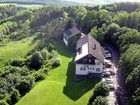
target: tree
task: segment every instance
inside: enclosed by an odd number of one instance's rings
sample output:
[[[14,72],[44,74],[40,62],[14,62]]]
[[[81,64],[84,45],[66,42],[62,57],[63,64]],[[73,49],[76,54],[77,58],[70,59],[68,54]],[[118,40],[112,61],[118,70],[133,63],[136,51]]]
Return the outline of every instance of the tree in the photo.
[[[91,29],[90,34],[92,36],[98,40],[99,41],[103,41],[104,39],[105,34],[102,28],[98,28],[97,30],[97,27],[95,27]]]
[[[92,102],[92,105],[108,105],[107,100],[105,97],[99,96],[95,98],[97,99],[94,100],[94,102]]]
[[[48,60],[50,57],[50,55],[48,51],[46,50],[48,49],[43,49],[41,52],[41,54],[44,60]]]
[[[17,102],[18,102],[19,98],[20,100],[20,95],[18,90],[14,89],[10,97],[11,101],[13,105]]]
[[[40,52],[36,51],[31,57],[31,62],[30,67],[36,70],[38,70],[41,66],[43,63],[43,58]]]
[[[93,94],[89,100],[89,104],[93,104],[91,103],[94,102],[95,98],[99,96],[102,96],[103,97],[108,95],[109,93],[109,86],[104,82],[99,82],[99,83],[95,85],[94,89]]]
[[[96,83],[93,94],[95,96],[107,96],[109,93],[109,87],[105,82],[101,82],[97,84]]]
[[[3,101],[0,100],[0,105],[9,105],[7,102]]]
[[[140,105],[140,87],[138,88],[137,89],[134,94],[133,99],[133,101],[134,105]]]
[[[21,80],[17,87],[17,88],[19,91],[21,95],[25,95],[29,90],[31,90],[34,85],[35,82],[33,78],[26,77],[22,80]]]
[[[76,26],[76,24],[74,20],[75,19],[70,18],[67,23],[65,27],[65,30],[67,30],[75,26]]]

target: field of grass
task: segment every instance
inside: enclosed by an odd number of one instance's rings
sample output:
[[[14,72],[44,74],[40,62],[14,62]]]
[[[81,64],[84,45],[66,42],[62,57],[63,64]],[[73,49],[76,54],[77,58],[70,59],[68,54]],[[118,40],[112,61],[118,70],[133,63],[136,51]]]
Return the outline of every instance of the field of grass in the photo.
[[[28,38],[24,39],[20,41],[16,41],[8,43],[6,46],[0,47],[0,67],[4,65],[9,59],[17,58],[21,58],[25,56],[27,52],[34,48],[36,45],[37,44],[32,44],[32,39],[34,38]]]
[[[35,86],[32,90],[23,97],[16,105],[86,105],[93,91],[93,89],[96,83],[99,82],[99,79],[91,79],[78,82],[75,81],[74,76],[75,67],[74,65],[73,58],[75,54],[67,48],[65,47],[63,43],[58,43],[60,44],[57,44],[58,53],[60,54],[62,65],[57,68],[53,69],[55,70],[50,71],[46,79],[41,82]]]

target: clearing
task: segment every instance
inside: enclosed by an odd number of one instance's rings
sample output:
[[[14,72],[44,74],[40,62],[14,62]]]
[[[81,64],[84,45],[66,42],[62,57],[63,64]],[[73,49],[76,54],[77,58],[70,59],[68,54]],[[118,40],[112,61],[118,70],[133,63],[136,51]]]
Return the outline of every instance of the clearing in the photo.
[[[92,95],[93,89],[96,83],[97,83],[101,80],[97,79],[91,79],[85,80],[78,82],[77,83],[74,79],[75,66],[73,60],[74,56],[75,56],[74,52],[71,51],[61,42],[57,44],[56,43],[58,52],[60,54],[61,62],[62,62],[61,66],[50,71],[46,79],[37,84],[34,88],[21,99],[16,105],[85,105],[87,104],[90,97]]]
[[[9,59],[23,58],[27,53],[29,51],[33,49],[36,45],[37,44],[32,44],[32,42],[33,38],[29,37],[31,38],[27,38],[19,41],[9,42],[6,46],[0,47],[0,67],[4,65]]]

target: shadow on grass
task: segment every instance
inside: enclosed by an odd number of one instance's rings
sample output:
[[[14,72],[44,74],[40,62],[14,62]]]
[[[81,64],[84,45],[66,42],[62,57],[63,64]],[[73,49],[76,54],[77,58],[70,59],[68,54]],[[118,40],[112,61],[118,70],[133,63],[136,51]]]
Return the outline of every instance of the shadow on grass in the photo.
[[[75,55],[75,51],[73,51],[67,47],[64,43],[65,42],[60,41],[56,43],[56,48],[59,54],[63,56],[70,57],[68,58],[73,58]]]
[[[75,66],[73,61],[71,61],[68,66],[67,71],[67,75],[66,73],[67,77],[67,80],[65,85],[63,89],[63,92],[66,96],[75,101],[79,99],[81,97],[87,92],[94,88],[95,84],[96,84],[101,80],[96,78],[95,78],[79,81],[75,81]]]

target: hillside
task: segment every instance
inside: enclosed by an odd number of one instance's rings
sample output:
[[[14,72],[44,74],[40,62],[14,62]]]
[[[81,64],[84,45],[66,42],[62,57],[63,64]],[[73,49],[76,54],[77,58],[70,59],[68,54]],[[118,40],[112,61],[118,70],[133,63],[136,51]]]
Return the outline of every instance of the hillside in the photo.
[[[119,3],[107,5],[90,7],[91,6],[66,6],[62,8],[54,6],[43,6],[39,8],[27,8],[19,6],[13,5],[6,5],[0,6],[0,105],[47,105],[66,105],[64,104],[73,105],[93,105],[101,101],[102,103],[107,102],[106,95],[107,97],[109,93],[109,89],[111,90],[106,82],[100,82],[100,78],[92,78],[89,76],[86,77],[87,79],[80,81],[76,81],[75,76],[75,65],[74,60],[76,51],[75,50],[75,45],[77,41],[77,38],[70,40],[70,44],[67,48],[63,41],[63,32],[71,28],[76,26],[80,28],[85,34],[89,34],[93,37],[100,43],[104,46],[107,42],[119,50],[121,55],[118,66],[119,70],[124,78],[120,81],[126,81],[122,84],[126,87],[126,96],[125,98],[130,105],[140,105],[140,99],[139,101],[140,91],[140,23],[140,3],[130,3]],[[117,98],[119,103],[123,103],[118,94]],[[29,4],[33,2],[35,3],[34,0],[29,2],[26,0]],[[78,70],[85,70],[83,67]],[[85,66],[89,69],[96,70]],[[37,4],[40,1],[36,1]],[[92,65],[95,65],[94,61]],[[119,86],[117,89],[121,89]],[[53,3],[51,0],[49,2]],[[96,46],[93,47],[97,49]],[[91,62],[90,60],[87,61]]]

